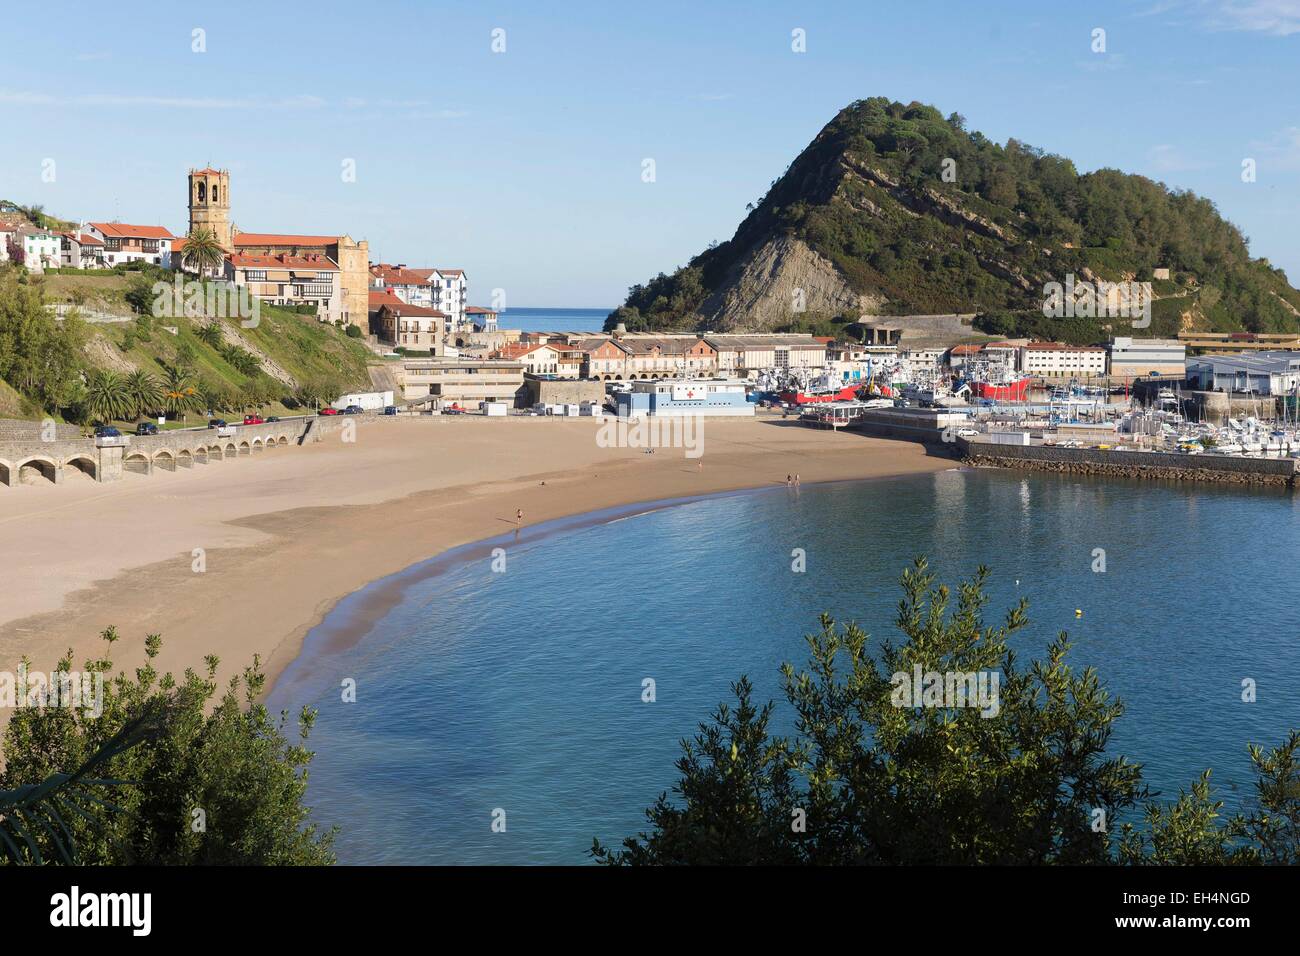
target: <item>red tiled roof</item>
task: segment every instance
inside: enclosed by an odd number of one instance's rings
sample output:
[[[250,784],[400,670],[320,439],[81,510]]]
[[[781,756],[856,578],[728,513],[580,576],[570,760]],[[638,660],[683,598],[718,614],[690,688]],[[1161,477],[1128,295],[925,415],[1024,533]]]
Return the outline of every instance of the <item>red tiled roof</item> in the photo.
[[[379,311],[388,311],[403,317],[423,317],[448,318],[446,314],[438,310],[420,306],[415,306],[404,303],[398,298],[395,302],[385,302],[380,305]]]
[[[176,238],[165,227],[137,225],[113,222],[93,222],[88,223],[106,236],[117,238],[136,238],[172,240]]]
[[[221,175],[223,171],[209,167],[199,170],[192,171],[194,175]]]
[[[368,294],[369,304],[369,309],[376,310],[385,305],[392,306],[399,306],[404,304],[400,298],[388,291],[371,290]]]
[[[497,314],[495,310],[473,306],[468,306],[464,309],[466,313],[475,314],[489,314],[493,315]]]
[[[236,253],[229,257],[231,264],[238,268],[298,268],[315,271],[339,271],[337,264],[328,257],[317,255],[300,256],[284,255],[259,255]]]
[[[978,345],[959,345],[954,347],[949,351],[954,355],[969,355],[976,354],[981,350],[982,346]]]
[[[386,284],[401,285],[425,285],[429,284],[427,276],[414,270],[404,269],[382,264],[371,267],[370,272],[372,276],[382,279]]]
[[[235,247],[246,246],[324,246],[338,244],[339,236],[300,235],[282,234],[267,234],[240,232],[232,239]]]
[[[432,270],[435,271],[443,275],[458,276],[463,274],[463,270],[457,269],[439,269]]]

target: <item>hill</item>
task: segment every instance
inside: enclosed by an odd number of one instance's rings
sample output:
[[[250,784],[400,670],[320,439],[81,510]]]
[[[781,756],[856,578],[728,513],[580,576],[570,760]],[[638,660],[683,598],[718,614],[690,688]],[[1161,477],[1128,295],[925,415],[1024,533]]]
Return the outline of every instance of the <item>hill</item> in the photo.
[[[1242,231],[1221,217],[1211,201],[1139,176],[1108,169],[1080,175],[1071,161],[1011,139],[1003,146],[967,129],[960,114],[945,117],[933,106],[876,98],[852,103],[828,124],[751,209],[730,240],[710,247],[671,275],[662,274],[630,290],[625,304],[609,316],[606,327],[761,331],[795,329],[833,332],[837,323],[867,315],[979,313],[975,327],[994,335],[1022,334],[1091,342],[1111,331],[1110,320],[1043,317],[1044,286],[1073,274],[1080,280],[1152,281],[1156,300],[1150,327],[1132,334],[1169,335],[1184,330],[1285,332],[1300,330],[1300,293],[1266,260],[1251,258]],[[1168,268],[1170,279],[1153,280],[1153,270]]]
[[[195,389],[192,411],[236,412],[250,407],[277,413],[316,399],[328,401],[349,390],[370,388],[369,364],[377,359],[365,345],[335,327],[289,309],[261,303],[258,326],[246,329],[239,321],[202,314],[155,318],[151,313],[154,282],[172,282],[173,273],[156,268],[30,277],[17,267],[0,267],[0,417],[38,418],[50,414],[77,422],[98,418],[88,406],[87,388],[101,371],[124,377],[142,371],[160,383],[179,373]],[[58,322],[46,306],[75,308],[74,316]]]

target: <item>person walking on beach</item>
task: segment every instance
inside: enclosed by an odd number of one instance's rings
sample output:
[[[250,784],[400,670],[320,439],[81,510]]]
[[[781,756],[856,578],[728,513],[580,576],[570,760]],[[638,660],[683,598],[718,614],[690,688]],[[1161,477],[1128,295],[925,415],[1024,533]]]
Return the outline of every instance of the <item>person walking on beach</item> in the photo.
[[[794,482],[796,486],[799,486],[800,482],[800,476],[796,473],[794,477]]]
[[[786,483],[788,487],[791,486],[792,482],[792,478],[791,474],[787,474],[787,476]]]
[[[516,515],[517,521],[517,525],[522,523],[523,514],[522,509],[517,509],[517,513]]]

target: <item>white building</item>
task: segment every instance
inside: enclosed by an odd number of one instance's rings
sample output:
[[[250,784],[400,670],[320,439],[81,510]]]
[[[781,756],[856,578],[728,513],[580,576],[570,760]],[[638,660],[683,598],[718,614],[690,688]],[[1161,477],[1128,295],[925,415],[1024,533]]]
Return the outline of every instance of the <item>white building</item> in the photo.
[[[171,257],[172,243],[177,239],[165,227],[127,224],[114,222],[93,222],[88,224],[87,233],[104,242],[104,262],[109,267],[132,261],[144,261],[167,268],[171,268]]]
[[[467,301],[467,278],[462,269],[434,269],[429,277],[433,287],[434,303],[432,307],[447,314],[451,319],[451,328],[459,328],[465,323],[465,312]]]
[[[379,410],[394,404],[394,391],[389,391],[350,393],[340,396],[331,406],[341,411],[352,405],[356,405],[365,410]]]
[[[25,226],[19,228],[14,238],[16,243],[21,246],[25,257],[24,261],[28,271],[39,272],[49,268],[58,268],[61,263],[61,237],[59,233],[31,226]]]
[[[1118,377],[1135,377],[1152,375],[1182,377],[1186,368],[1186,345],[1177,339],[1140,339],[1129,337],[1115,337],[1109,347],[1109,374]]]
[[[1020,347],[1020,370],[1028,375],[1046,377],[1101,377],[1106,374],[1107,362],[1107,352],[1105,348],[1090,346],[1074,346],[1061,343],[1033,342]]]
[[[403,264],[393,265],[381,263],[370,268],[372,291],[389,291],[407,305],[430,309],[438,309],[434,301],[433,284],[429,276],[430,270],[410,270]]]

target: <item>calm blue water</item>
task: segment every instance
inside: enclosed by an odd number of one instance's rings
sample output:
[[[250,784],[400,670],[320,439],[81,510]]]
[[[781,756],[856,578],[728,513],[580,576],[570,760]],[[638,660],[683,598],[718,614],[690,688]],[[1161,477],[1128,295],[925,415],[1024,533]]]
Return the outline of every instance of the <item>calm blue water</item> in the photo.
[[[306,652],[275,688],[272,707],[318,706],[309,800],[321,822],[340,824],[339,859],[349,863],[581,863],[594,835],[611,844],[643,827],[643,809],[674,782],[679,739],[691,735],[742,672],[751,676],[761,699],[779,696],[779,663],[805,660],[802,638],[822,610],[863,623],[874,637],[893,633],[899,571],[920,552],[949,583],[985,562],[992,569],[990,623],[1021,595],[1030,596],[1032,626],[1019,645],[1023,662],[1064,628],[1074,639],[1073,663],[1093,665],[1128,705],[1111,748],[1146,764],[1147,782],[1171,796],[1207,766],[1230,808],[1251,795],[1247,741],[1274,745],[1300,722],[1300,574],[1300,500],[1285,492],[1179,487],[956,469],[925,477],[774,490],[706,499],[595,524],[571,522],[556,533],[526,531],[517,543],[506,536],[507,571],[493,574],[486,547],[468,549],[352,596],[308,640]],[[331,629],[383,587],[404,589],[404,597],[359,644],[327,653]],[[341,704],[338,687],[346,676],[358,681],[358,703]],[[790,552],[807,549],[808,573],[791,573]],[[1258,681],[1258,701],[1240,702],[1242,677]],[[493,809],[507,810],[507,833],[490,832]],[[657,682],[657,703],[640,702],[644,677]],[[1107,573],[1091,572],[1093,548],[1106,549]]]
[[[612,309],[520,308],[509,308],[498,315],[498,327],[504,329],[518,329],[524,331],[554,331],[599,332]]]

